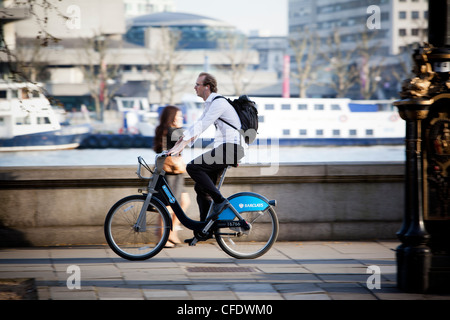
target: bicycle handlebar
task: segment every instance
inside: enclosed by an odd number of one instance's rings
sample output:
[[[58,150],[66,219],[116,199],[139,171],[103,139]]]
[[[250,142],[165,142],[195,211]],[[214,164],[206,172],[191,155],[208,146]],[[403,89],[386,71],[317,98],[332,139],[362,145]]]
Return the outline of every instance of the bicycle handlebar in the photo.
[[[154,173],[148,165],[143,158],[144,157],[138,156],[138,168],[136,174],[137,174],[139,178],[144,179],[150,180],[152,178],[150,177],[145,177],[141,175],[141,167],[143,167],[149,171],[149,172]]]
[[[147,170],[153,174],[154,173],[146,162],[142,156],[138,156],[138,168],[136,174],[137,174],[139,178],[149,180],[152,178],[150,177],[144,177],[140,174],[141,170],[142,166],[143,167]],[[160,153],[156,154],[155,159],[155,171],[158,166],[158,160],[161,158],[165,158],[170,156],[172,156],[168,154],[168,151],[163,151]],[[163,162],[162,160],[161,164],[161,166]]]

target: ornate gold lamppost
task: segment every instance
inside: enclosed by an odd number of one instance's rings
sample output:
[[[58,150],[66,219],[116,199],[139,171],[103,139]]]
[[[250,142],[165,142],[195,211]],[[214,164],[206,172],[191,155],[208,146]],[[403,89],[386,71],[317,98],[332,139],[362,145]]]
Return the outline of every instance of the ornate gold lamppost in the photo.
[[[450,79],[450,0],[434,0],[429,2],[429,41],[414,52],[413,57],[415,65],[413,71],[415,76],[402,84],[401,100],[395,102],[401,116],[406,122],[405,210],[403,224],[397,235],[402,243],[397,249],[397,283],[399,288],[407,292],[450,291]]]

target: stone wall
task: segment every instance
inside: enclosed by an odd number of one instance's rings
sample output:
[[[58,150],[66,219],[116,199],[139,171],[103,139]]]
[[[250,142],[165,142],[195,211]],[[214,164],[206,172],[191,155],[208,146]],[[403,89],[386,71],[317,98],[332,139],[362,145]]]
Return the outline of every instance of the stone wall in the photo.
[[[304,240],[344,240],[393,239],[400,228],[404,209],[404,163],[350,163],[340,164],[328,163],[324,164],[291,164],[273,168],[254,165],[245,165],[229,170],[221,192],[226,196],[243,191],[252,191],[277,200],[276,210],[280,223],[279,240],[299,241]],[[103,224],[106,213],[115,202],[125,196],[137,193],[138,189],[146,185],[136,177],[134,166],[106,167],[0,167],[0,246],[12,246],[81,245],[104,244]],[[191,203],[187,213],[193,220],[199,217],[192,180],[186,175],[186,189],[190,195]],[[180,237],[192,237],[192,232],[184,228]]]

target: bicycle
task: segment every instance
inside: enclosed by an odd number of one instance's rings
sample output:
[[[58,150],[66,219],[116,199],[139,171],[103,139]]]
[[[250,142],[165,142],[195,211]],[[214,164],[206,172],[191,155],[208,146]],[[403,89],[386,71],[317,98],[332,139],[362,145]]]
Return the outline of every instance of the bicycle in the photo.
[[[269,250],[277,239],[279,227],[278,220],[275,210],[276,200],[267,200],[264,196],[251,192],[236,193],[228,198],[231,206],[227,208],[215,219],[208,219],[204,221],[193,220],[187,216],[174,196],[165,178],[165,173],[162,169],[165,160],[168,155],[166,151],[156,155],[154,171],[152,170],[142,157],[138,157],[138,168],[136,173],[140,179],[149,181],[146,192],[126,197],[113,204],[106,217],[104,227],[105,236],[108,244],[113,251],[122,258],[130,260],[145,260],[157,255],[165,246],[172,228],[172,220],[166,206],[170,206],[181,223],[187,228],[194,231],[194,237],[188,245],[195,246],[198,241],[204,241],[214,237],[221,249],[229,255],[238,259],[253,259],[261,256]],[[221,175],[218,185],[219,190],[223,183],[229,165]],[[148,170],[152,175],[148,177],[141,176],[142,168]]]

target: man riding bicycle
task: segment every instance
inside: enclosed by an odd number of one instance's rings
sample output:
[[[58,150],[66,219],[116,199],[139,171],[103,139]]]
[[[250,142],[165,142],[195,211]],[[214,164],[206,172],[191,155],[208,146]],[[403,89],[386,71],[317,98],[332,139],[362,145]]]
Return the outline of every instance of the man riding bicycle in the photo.
[[[225,199],[217,188],[216,183],[218,178],[226,167],[230,165],[235,166],[245,155],[241,133],[229,125],[224,122],[224,120],[240,130],[241,122],[236,112],[231,104],[225,99],[214,99],[218,96],[217,89],[217,81],[211,74],[203,72],[199,75],[194,88],[198,96],[202,98],[205,102],[205,108],[203,113],[200,117],[193,125],[183,132],[183,136],[179,139],[173,148],[168,151],[168,155],[175,155],[180,154],[187,145],[192,146],[197,138],[211,125],[214,124],[216,128],[214,142],[214,148],[210,151],[203,154],[188,163],[186,169],[188,173],[195,182],[195,189],[197,196],[197,201],[200,212],[200,220],[204,221],[208,218],[216,219],[220,214],[224,210],[230,205],[227,199]],[[207,217],[212,199],[213,203],[212,210],[209,217]]]

